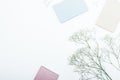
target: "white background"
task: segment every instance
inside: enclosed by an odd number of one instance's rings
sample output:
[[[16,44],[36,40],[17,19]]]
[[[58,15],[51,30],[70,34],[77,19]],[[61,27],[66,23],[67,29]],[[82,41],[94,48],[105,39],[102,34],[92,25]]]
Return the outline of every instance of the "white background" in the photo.
[[[104,30],[95,25],[95,22],[105,2],[105,0],[86,0],[89,11],[85,13],[68,21],[64,23],[60,23],[54,12],[54,11],[51,6],[46,6],[43,2],[45,1],[41,0],[0,0],[0,80],[33,80],[40,66],[44,66],[60,75],[58,80],[78,80],[78,76],[77,74],[73,72],[73,68],[69,64],[68,58],[73,54],[77,47],[71,42],[70,43],[69,38],[74,32],[79,31],[80,28],[87,27],[91,28],[95,26],[98,30],[98,34],[100,34],[108,32]],[[114,80],[119,80],[117,73],[115,72],[113,76]]]

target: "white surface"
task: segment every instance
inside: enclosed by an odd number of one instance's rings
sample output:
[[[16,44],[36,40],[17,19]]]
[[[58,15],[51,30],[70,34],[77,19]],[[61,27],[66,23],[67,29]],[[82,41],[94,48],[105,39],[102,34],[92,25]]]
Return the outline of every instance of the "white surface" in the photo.
[[[44,5],[42,0],[0,0],[0,80],[33,80],[40,66],[42,65],[55,72],[59,74],[59,79],[57,80],[78,80],[78,75],[74,73],[73,72],[73,67],[69,66],[68,63],[68,59],[71,54],[76,50],[76,46],[69,41],[69,36],[71,36],[74,32],[79,31],[79,29],[86,26],[91,28],[95,26],[94,24],[95,24],[96,19],[100,12],[104,4],[104,0],[98,0],[100,1],[94,0],[86,0],[87,4],[89,8],[89,12],[88,12],[77,17],[63,24],[60,23],[54,13],[53,9],[49,7],[49,8]],[[102,33],[101,31],[105,32],[103,29],[99,28],[98,33]],[[116,75],[114,75],[117,79]]]

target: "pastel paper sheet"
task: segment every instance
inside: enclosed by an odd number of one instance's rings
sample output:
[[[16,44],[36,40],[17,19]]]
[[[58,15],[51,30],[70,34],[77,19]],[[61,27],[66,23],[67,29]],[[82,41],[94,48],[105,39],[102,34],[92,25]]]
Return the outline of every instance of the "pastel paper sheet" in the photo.
[[[42,66],[38,72],[34,80],[57,80],[58,76],[57,74],[53,72]]]
[[[107,0],[106,4],[103,9],[98,19],[97,20],[96,24],[101,27],[105,29],[106,30],[110,31],[111,32],[115,31],[116,28],[118,23],[120,20],[120,2],[119,2],[116,0]]]
[[[79,15],[87,11],[87,7],[84,1],[85,0],[65,0],[60,3],[53,6],[53,8],[55,12],[61,23],[62,23],[71,19],[74,17]]]

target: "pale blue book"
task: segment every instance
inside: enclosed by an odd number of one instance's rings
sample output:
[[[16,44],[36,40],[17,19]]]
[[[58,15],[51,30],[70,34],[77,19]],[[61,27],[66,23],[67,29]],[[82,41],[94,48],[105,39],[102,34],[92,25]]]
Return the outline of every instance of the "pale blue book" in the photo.
[[[84,1],[85,0],[66,0],[62,1],[62,2],[55,5],[53,7],[54,10],[61,23],[62,23],[71,19],[87,11],[88,9]]]

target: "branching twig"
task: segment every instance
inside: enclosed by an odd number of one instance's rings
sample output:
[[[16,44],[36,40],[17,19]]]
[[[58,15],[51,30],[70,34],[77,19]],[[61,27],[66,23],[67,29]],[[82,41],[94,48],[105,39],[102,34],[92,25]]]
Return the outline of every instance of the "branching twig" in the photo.
[[[103,43],[107,45],[108,46],[103,48],[105,49],[101,49],[100,45],[101,46],[103,47],[103,44],[102,46],[100,42],[99,44],[96,38],[94,38],[95,35],[91,33],[93,32],[81,30],[80,32],[76,33],[72,36],[70,37],[70,41],[71,40],[80,45],[81,45],[79,50],[77,50],[77,52],[71,56],[70,61],[70,65],[74,65],[76,67],[76,71],[81,74],[80,80],[95,80],[93,79],[102,80],[112,80],[111,76],[108,74],[104,68],[104,64],[106,63],[107,65],[108,63],[113,66],[120,71],[120,51],[119,47],[113,47],[116,46],[116,45],[117,44],[113,45],[114,38],[109,38],[105,39],[105,43]],[[115,65],[110,56],[114,56],[116,61],[117,61],[117,65]],[[109,50],[108,48],[109,45]],[[118,46],[120,46],[119,44]],[[95,44],[92,44],[93,43]],[[104,51],[106,52],[103,52]],[[105,56],[106,55],[108,56]],[[104,56],[106,57],[103,57]]]

